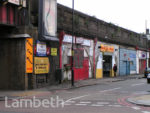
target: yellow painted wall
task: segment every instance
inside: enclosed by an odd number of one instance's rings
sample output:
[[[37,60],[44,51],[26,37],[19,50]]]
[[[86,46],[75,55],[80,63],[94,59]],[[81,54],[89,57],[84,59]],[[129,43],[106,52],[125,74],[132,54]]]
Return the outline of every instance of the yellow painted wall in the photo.
[[[96,72],[96,79],[101,78],[103,78],[103,70],[101,69],[97,69]]]
[[[114,73],[113,69],[111,70],[110,71],[110,77],[114,77]]]

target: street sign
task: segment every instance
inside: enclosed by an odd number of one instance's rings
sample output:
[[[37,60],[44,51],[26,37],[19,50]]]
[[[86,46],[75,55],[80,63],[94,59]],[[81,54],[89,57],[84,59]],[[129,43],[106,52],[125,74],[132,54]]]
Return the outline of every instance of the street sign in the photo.
[[[26,73],[32,73],[33,71],[33,39],[31,38],[27,38],[26,41]]]

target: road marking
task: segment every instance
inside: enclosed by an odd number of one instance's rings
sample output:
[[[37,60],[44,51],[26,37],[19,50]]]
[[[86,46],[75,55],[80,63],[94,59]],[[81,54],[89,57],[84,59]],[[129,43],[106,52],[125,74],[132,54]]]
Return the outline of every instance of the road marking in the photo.
[[[101,107],[105,105],[103,105],[97,104],[93,104],[90,106],[97,107]]]
[[[133,84],[131,85],[132,87],[142,85],[146,84],[144,83],[140,83],[138,84]]]
[[[71,101],[71,100],[67,102],[65,103],[75,103],[75,101]]]
[[[76,104],[74,105],[81,106],[86,106],[88,104]]]
[[[146,111],[142,111],[142,113],[150,113],[150,112]]]
[[[68,106],[72,104],[66,103],[63,105],[67,106],[68,104]]]
[[[134,106],[132,107],[130,107],[136,110],[140,110],[142,108]]]
[[[99,90],[100,93],[112,91],[117,90],[122,88],[120,87],[116,88],[106,90],[100,91]]]
[[[105,104],[105,105],[110,103],[108,102],[97,102],[97,104]]]
[[[90,95],[82,95],[84,96],[80,96],[72,98],[71,98],[65,101],[64,103],[66,103],[73,100],[79,99]]]
[[[88,101],[86,102],[80,102],[78,103],[84,104],[88,104],[92,103]]]
[[[114,107],[123,107],[120,105],[109,105],[107,106]]]

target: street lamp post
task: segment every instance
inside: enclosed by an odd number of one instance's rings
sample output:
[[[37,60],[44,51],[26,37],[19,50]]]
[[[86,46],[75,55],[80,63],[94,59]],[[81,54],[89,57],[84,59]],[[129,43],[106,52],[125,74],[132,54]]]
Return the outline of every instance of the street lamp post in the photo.
[[[147,64],[148,60],[147,53],[148,45],[148,41],[149,29],[146,29],[146,70],[148,67],[148,62]]]
[[[72,74],[70,75],[72,75],[71,79],[72,77],[71,81],[73,87],[74,85],[74,68],[73,70],[74,62],[74,37],[73,39],[74,35],[74,0],[72,0],[72,72],[71,70]]]

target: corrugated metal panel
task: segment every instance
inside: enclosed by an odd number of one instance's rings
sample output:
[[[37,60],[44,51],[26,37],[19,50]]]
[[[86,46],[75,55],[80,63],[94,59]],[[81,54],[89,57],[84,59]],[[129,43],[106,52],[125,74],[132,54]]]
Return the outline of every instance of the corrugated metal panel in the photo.
[[[132,50],[131,50],[120,48],[120,70],[119,71],[120,75],[128,75],[132,72],[135,71],[136,73],[136,51]]]

